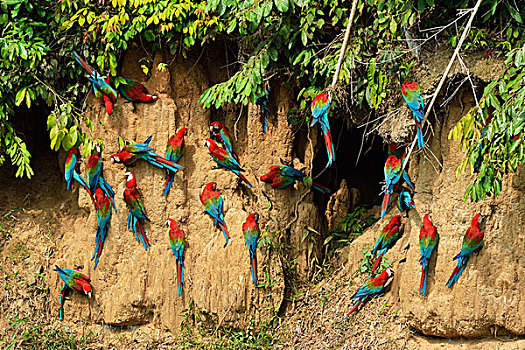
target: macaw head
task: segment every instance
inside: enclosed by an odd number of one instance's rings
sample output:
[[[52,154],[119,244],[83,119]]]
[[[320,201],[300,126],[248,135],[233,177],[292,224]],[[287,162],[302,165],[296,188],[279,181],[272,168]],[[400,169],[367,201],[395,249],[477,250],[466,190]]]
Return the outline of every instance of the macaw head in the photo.
[[[399,215],[397,215],[393,217],[392,218],[390,222],[390,224],[397,225],[398,227],[401,223],[401,216]]]
[[[99,187],[98,187],[95,192],[95,196],[96,202],[102,202],[104,200],[105,194],[101,188]]]
[[[258,222],[259,216],[259,214],[255,213],[253,213],[249,215],[249,218],[253,219],[256,222]]]
[[[204,145],[206,147],[211,151],[213,149],[217,147],[217,144],[212,140],[208,138],[208,139],[205,140]]]
[[[428,225],[428,224],[432,225],[432,219],[430,214],[425,214],[424,218],[423,219],[424,224]]]
[[[168,218],[166,222],[166,224],[170,229],[171,230],[178,230],[179,228],[178,223],[174,220],[170,218]]]
[[[386,274],[388,278],[394,276],[394,272],[392,268],[391,267],[387,267],[384,271],[383,273],[387,273]]]
[[[124,176],[126,177],[126,186],[129,188],[135,187],[136,185],[136,180],[133,172],[125,172]]]
[[[478,226],[484,222],[485,216],[482,214],[481,213],[477,213],[473,218],[471,223],[473,227],[474,226]]]
[[[92,290],[91,285],[88,283],[84,283],[83,286],[83,290],[84,294],[85,294],[90,298],[91,298]]]
[[[217,121],[210,123],[210,131],[213,133],[221,132],[220,131],[224,126],[225,125]]]
[[[186,136],[187,134],[187,128],[182,128],[177,132],[178,136]]]

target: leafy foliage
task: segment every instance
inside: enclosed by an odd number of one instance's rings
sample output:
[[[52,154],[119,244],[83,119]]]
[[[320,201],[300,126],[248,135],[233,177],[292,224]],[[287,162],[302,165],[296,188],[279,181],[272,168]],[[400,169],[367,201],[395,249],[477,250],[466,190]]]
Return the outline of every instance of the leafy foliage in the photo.
[[[360,261],[360,266],[358,271],[369,275],[371,274],[372,268],[375,262],[375,258],[372,253],[373,245],[368,248],[364,248],[362,252],[362,257]],[[380,267],[375,270],[374,274],[377,275],[381,273],[385,268],[393,266],[388,258],[382,258]]]
[[[483,96],[479,102],[479,107],[472,108],[457,124],[450,132],[449,137],[460,141],[459,148],[466,151],[466,157],[456,170],[459,175],[468,168],[471,174],[477,173],[477,177],[467,188],[464,199],[469,198],[473,201],[478,201],[492,195],[497,196],[501,192],[503,176],[516,171],[519,166],[525,163],[525,107],[525,42],[521,47],[510,51],[505,62],[506,68],[503,74],[485,88]]]

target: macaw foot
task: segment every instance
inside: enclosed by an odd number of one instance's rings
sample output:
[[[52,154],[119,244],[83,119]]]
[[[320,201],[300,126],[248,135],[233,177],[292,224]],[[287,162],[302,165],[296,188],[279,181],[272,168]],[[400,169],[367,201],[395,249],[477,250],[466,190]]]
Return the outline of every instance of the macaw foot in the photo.
[[[214,166],[213,168],[212,166],[212,170],[217,170],[222,168],[218,166]]]

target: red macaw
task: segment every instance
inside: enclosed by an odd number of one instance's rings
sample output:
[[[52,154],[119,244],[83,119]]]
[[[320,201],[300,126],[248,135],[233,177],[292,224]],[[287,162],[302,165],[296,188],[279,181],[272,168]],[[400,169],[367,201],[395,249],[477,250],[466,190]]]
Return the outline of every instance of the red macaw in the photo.
[[[65,300],[65,294],[68,289],[72,289],[91,297],[92,288],[90,283],[91,281],[89,277],[81,273],[76,269],[75,270],[64,268],[59,268],[56,264],[54,271],[59,272],[59,277],[64,281],[64,285],[61,292],[60,303],[60,307],[59,316],[61,321],[63,318],[63,308]]]
[[[114,210],[117,212],[116,206],[114,200],[115,193],[109,183],[104,179],[103,174],[103,164],[101,158],[101,147],[97,144],[93,150],[89,159],[86,166],[86,171],[89,187],[91,192],[95,193],[96,189],[100,187],[110,199]]]
[[[166,154],[165,158],[170,161],[174,163],[178,162],[182,155],[184,144],[184,136],[187,135],[187,128],[181,128],[177,133],[169,138],[168,143],[166,149]],[[165,187],[163,195],[166,196],[168,193],[172,185],[175,172],[169,171],[171,170],[166,170],[165,180]]]
[[[100,187],[95,190],[95,209],[97,220],[96,244],[96,248],[91,260],[95,259],[94,270],[97,266],[108,235],[110,221],[111,219],[111,201]]]
[[[421,93],[420,87],[418,83],[413,81],[406,81],[401,84],[401,89],[402,95],[408,106],[412,110],[416,125],[416,130],[418,142],[418,148],[422,148],[424,145],[424,143],[421,124],[423,120],[424,114],[424,102]]]
[[[145,231],[144,226],[145,221],[151,222],[150,220],[146,215],[145,209],[142,202],[142,198],[136,186],[136,180],[133,172],[126,172],[125,175],[127,179],[126,184],[126,188],[124,192],[124,200],[129,210],[127,226],[129,230],[131,227],[131,229],[136,238],[138,243],[142,242],[146,252],[150,246],[150,244]]]
[[[86,189],[93,203],[94,203],[93,193],[90,190],[88,183],[81,177],[80,172],[80,167],[81,161],[80,154],[77,148],[73,147],[68,151],[65,161],[65,170],[66,190],[69,190],[71,183],[75,180]]]
[[[394,276],[394,272],[391,267],[386,267],[379,276],[370,279],[361,286],[358,290],[351,298],[356,300],[352,309],[348,313],[343,320],[344,321],[351,313],[355,311],[360,304],[369,296],[382,292],[386,285],[389,279]]]
[[[296,181],[302,182],[308,187],[314,188],[322,193],[330,193],[329,189],[317,183],[305,181],[307,179],[307,175],[301,170],[299,170],[287,164],[281,160],[282,165],[274,165],[269,168],[270,171],[268,173],[261,176],[260,180],[267,183],[270,183],[272,188],[279,189],[283,189],[291,185]]]
[[[204,206],[205,210],[214,220],[214,226],[219,226],[222,230],[224,234],[226,241],[224,248],[227,245],[230,237],[227,228],[222,210],[223,204],[223,199],[216,187],[216,182],[209,182],[204,188],[202,194],[199,195],[201,202]]]
[[[401,227],[401,216],[396,214],[384,228],[383,231],[378,238],[372,252],[374,255],[378,250],[378,254],[375,262],[372,268],[371,273],[373,274],[375,270],[379,265],[384,255],[388,250],[388,249],[392,248],[400,237],[402,232]]]
[[[432,253],[438,243],[439,237],[436,227],[432,223],[430,215],[426,214],[423,219],[423,225],[420,230],[419,241],[421,254],[420,263],[422,267],[421,279],[419,293],[423,295],[426,293],[427,279],[429,261]]]
[[[480,231],[479,225],[480,225],[479,220],[483,220],[483,217],[481,213],[477,213],[472,220],[471,225],[468,229],[464,237],[461,250],[459,254],[455,256],[453,260],[458,260],[457,265],[454,270],[446,285],[450,288],[457,282],[460,276],[465,269],[472,253],[478,253],[482,248],[484,237],[484,231]]]
[[[218,146],[214,141],[210,139],[206,139],[204,145],[206,147],[207,147],[212,157],[217,164],[217,165],[214,169],[226,168],[234,173],[251,188],[253,188],[253,186],[241,172],[245,170],[240,167],[238,162],[227,150],[223,148]]]
[[[382,204],[381,213],[381,219],[385,218],[386,211],[388,207],[390,200],[392,194],[396,185],[401,185],[404,180],[413,192],[415,189],[411,182],[409,177],[406,171],[402,171],[402,165],[406,154],[404,154],[402,158],[398,158],[395,156],[389,156],[386,161],[384,169],[385,179],[385,193]]]
[[[113,105],[117,100],[117,93],[114,88],[110,84],[109,77],[103,77],[96,71],[83,59],[75,52],[73,52],[75,60],[81,64],[85,70],[89,73],[90,77],[88,79],[92,82],[93,86],[94,93],[101,103],[101,104],[105,105],[107,113],[111,115],[113,111]]]
[[[215,121],[210,124],[210,130],[212,137],[216,142],[220,142],[223,146],[223,148],[227,150],[237,161],[239,159],[233,150],[232,142],[229,131],[226,126],[222,123]]]
[[[257,284],[257,257],[256,253],[259,235],[260,235],[260,232],[258,224],[259,215],[256,213],[251,213],[247,218],[245,222],[242,226],[242,229],[246,244],[249,250],[251,267],[252,277],[253,284]]]
[[[180,229],[178,224],[174,219],[168,218],[166,223],[169,228],[169,240],[171,249],[176,258],[177,272],[178,297],[182,296],[181,295],[182,287],[184,283],[183,273],[184,251],[185,245],[184,234],[184,230]]]
[[[329,167],[335,160],[335,153],[331,135],[328,114],[330,103],[328,96],[328,94],[323,92],[317,95],[313,100],[311,106],[311,110],[313,118],[312,123],[310,124],[310,128],[318,122],[320,123],[324,137],[328,156],[328,162],[326,167]]]
[[[127,167],[134,166],[139,159],[143,159],[157,167],[175,172],[179,169],[184,169],[184,167],[171,161],[166,159],[159,155],[153,152],[153,148],[148,145],[153,136],[151,136],[143,143],[128,143],[123,147],[121,146],[118,152],[110,156],[111,161],[115,163],[122,163]]]

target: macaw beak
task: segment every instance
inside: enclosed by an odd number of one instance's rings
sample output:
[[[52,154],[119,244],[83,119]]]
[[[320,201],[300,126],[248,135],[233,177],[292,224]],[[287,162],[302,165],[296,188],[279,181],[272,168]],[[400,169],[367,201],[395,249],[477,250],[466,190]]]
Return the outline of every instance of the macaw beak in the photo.
[[[87,294],[90,299],[91,297],[91,292],[88,292]]]

